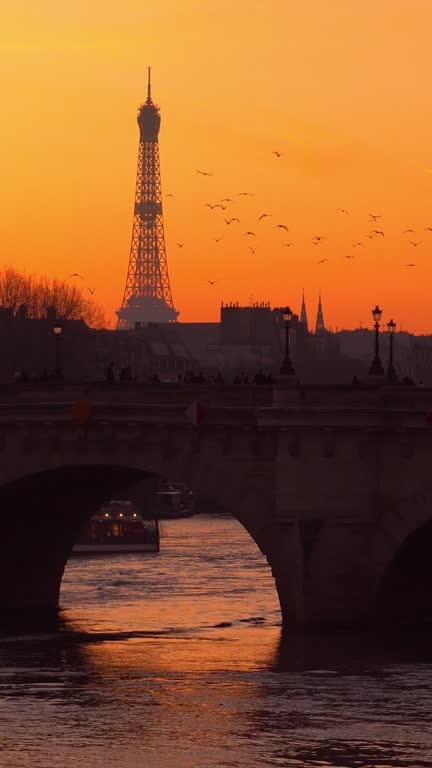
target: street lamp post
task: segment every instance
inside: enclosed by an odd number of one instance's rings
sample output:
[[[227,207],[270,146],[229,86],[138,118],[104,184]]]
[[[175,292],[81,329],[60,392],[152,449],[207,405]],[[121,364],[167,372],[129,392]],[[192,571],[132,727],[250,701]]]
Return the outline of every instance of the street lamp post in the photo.
[[[53,330],[55,338],[55,375],[59,380],[62,376],[61,361],[61,336],[63,328],[61,321],[56,321],[53,327]]]
[[[395,383],[397,380],[397,375],[394,367],[393,360],[393,347],[394,335],[396,327],[396,323],[391,319],[387,324],[387,328],[389,336],[389,361],[387,371],[387,380],[391,383]]]
[[[379,376],[384,376],[384,371],[379,355],[379,332],[380,322],[382,311],[377,304],[376,306],[372,311],[374,321],[375,335],[375,351],[374,358],[370,367],[369,372],[370,375]]]
[[[295,376],[295,372],[294,367],[290,358],[290,322],[292,318],[292,313],[291,308],[287,307],[283,310],[282,314],[285,325],[285,355],[280,370],[281,375]]]

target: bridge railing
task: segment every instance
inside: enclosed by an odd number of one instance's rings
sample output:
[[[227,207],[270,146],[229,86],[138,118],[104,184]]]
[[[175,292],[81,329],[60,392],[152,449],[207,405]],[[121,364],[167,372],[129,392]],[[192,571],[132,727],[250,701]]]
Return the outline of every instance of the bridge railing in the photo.
[[[106,404],[156,406],[187,406],[197,400],[208,406],[224,406],[258,408],[262,407],[291,408],[348,407],[390,409],[424,409],[432,412],[432,388],[416,386],[365,386],[358,388],[347,386],[298,386],[270,385],[258,386],[252,385],[164,384],[156,385],[125,383],[107,384],[103,382],[87,383],[80,382],[60,384],[32,382],[0,386],[0,405],[73,403],[82,399],[95,403]]]
[[[273,387],[268,385],[261,386],[247,385],[243,386],[208,384],[161,384],[157,385],[126,383],[77,383],[60,384],[50,383],[24,383],[0,386],[0,403],[22,402],[23,403],[72,402],[82,398],[92,401],[103,402],[156,404],[188,405],[197,399],[208,405],[258,406],[271,404],[273,399]]]

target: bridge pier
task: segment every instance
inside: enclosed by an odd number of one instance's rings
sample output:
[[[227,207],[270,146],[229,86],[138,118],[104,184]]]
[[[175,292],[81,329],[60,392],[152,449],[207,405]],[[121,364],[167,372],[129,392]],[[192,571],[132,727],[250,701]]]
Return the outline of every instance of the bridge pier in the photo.
[[[275,523],[260,534],[260,545],[271,567],[280,602],[284,630],[297,631],[310,631],[366,628],[371,621],[373,608],[373,588],[368,550],[369,529],[353,521],[326,522],[319,520],[293,520],[285,523]]]
[[[272,528],[271,539],[268,543],[267,558],[271,568],[279,598],[281,609],[283,626],[295,629],[303,627],[306,621],[305,612],[303,555],[301,547],[299,527],[297,522],[283,525],[276,525]]]
[[[57,622],[59,611],[59,599],[61,582],[67,557],[61,562],[52,563],[52,552],[40,553],[38,557],[32,555],[27,566],[17,569],[16,564],[12,562],[12,558],[4,558],[0,572],[2,587],[0,591],[0,627],[2,631],[12,629],[23,628],[32,630],[45,629]]]
[[[262,552],[266,557],[272,572],[279,598],[284,628],[299,629],[305,626],[304,576],[303,559],[298,521],[283,523],[273,521],[254,533],[254,538]]]
[[[351,630],[367,628],[371,624],[373,613],[375,589],[368,545],[370,540],[370,525],[347,519],[323,521],[315,541],[308,545],[304,539],[303,546],[304,577],[305,585],[305,625],[314,629],[333,630],[344,629]]]

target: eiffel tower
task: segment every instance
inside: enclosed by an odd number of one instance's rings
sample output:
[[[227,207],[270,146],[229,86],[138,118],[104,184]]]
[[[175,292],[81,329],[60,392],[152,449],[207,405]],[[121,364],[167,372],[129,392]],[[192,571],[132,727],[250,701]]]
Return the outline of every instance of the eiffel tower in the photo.
[[[160,112],[158,106],[153,103],[151,92],[151,71],[148,67],[148,80],[147,99],[139,108],[137,119],[140,133],[133,222],[129,263],[124,294],[121,308],[117,312],[118,320],[117,329],[134,328],[137,323],[165,323],[175,321],[179,313],[174,308],[169,280],[165,244],[163,218],[158,137],[160,125]]]

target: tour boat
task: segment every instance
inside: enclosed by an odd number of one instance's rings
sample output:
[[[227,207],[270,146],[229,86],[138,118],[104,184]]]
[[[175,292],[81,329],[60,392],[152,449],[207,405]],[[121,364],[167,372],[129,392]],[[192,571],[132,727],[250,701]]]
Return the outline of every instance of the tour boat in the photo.
[[[141,552],[158,552],[160,547],[159,536],[159,531],[157,519],[144,519],[138,508],[130,501],[124,501],[112,500],[91,517],[82,529],[78,540],[72,549],[72,554],[117,554]]]
[[[154,507],[154,516],[158,519],[174,519],[192,516],[195,512],[195,501],[193,492],[183,483],[170,482],[161,487],[155,494]]]

